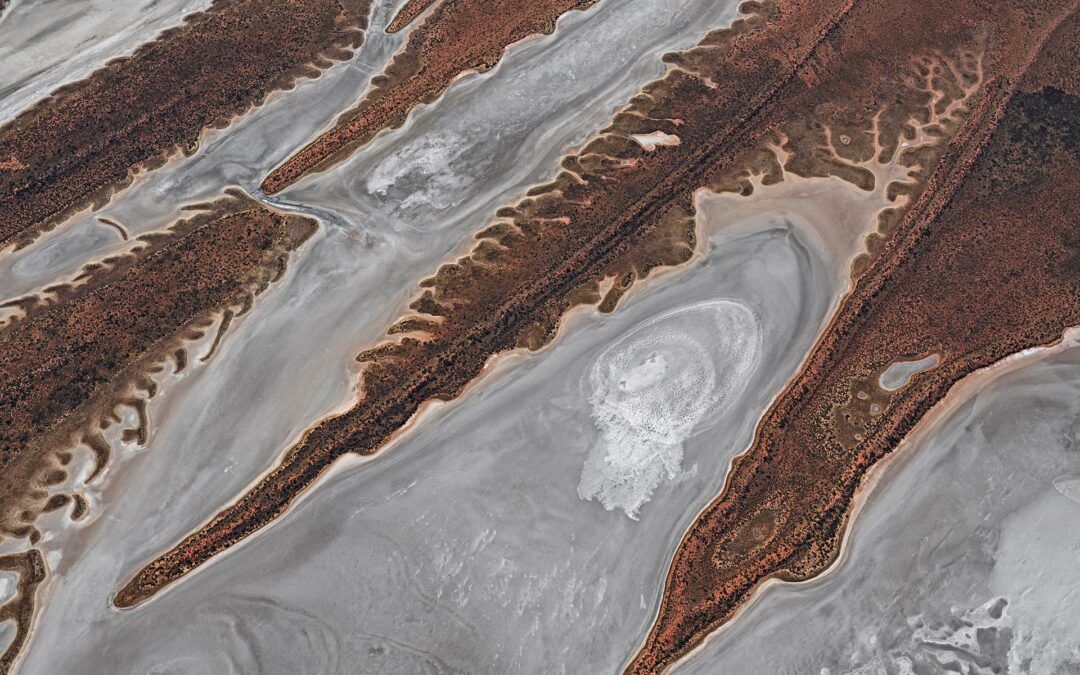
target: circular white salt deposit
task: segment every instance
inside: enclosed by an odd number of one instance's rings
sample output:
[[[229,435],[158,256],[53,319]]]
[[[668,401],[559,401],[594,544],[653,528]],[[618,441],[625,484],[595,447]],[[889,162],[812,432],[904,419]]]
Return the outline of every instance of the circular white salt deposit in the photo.
[[[590,401],[599,435],[587,457],[578,489],[581,499],[597,499],[609,510],[621,508],[633,519],[662,480],[675,478],[680,473],[684,439],[716,423],[720,409],[742,390],[760,355],[761,337],[757,319],[747,306],[724,299],[699,303],[666,312],[634,327],[598,357],[589,375]]]

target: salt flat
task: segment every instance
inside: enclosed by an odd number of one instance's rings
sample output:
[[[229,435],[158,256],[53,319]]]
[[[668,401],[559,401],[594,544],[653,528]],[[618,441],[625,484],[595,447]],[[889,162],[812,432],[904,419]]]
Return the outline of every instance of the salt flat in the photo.
[[[721,240],[693,269],[634,297],[612,317],[580,312],[554,346],[479,384],[471,394],[432,413],[380,457],[334,476],[270,529],[137,610],[120,611],[108,606],[110,592],[177,527],[176,513],[207,506],[208,458],[137,480],[122,478],[128,493],[84,535],[86,550],[57,580],[36,641],[26,659],[31,672],[78,667],[86,673],[158,667],[160,672],[245,672],[254,669],[292,670],[318,663],[322,672],[551,672],[604,672],[618,668],[651,620],[667,561],[684,527],[722,481],[730,459],[749,443],[757,413],[786,381],[813,340],[831,300],[830,271],[789,224],[764,217],[754,233]],[[644,321],[660,327],[672,307],[715,307],[728,302],[753,315],[749,326],[760,325],[760,358],[746,362],[743,381],[713,410],[709,429],[683,440],[683,457],[672,478],[659,481],[634,518],[579,496],[578,485],[592,445],[604,439],[592,415],[590,369],[608,349]],[[706,345],[716,338],[717,322],[699,311],[698,322],[676,314],[671,325]],[[243,418],[228,423],[236,445],[251,422]],[[736,362],[729,350],[707,355],[721,365]],[[210,410],[198,426],[215,428]]]

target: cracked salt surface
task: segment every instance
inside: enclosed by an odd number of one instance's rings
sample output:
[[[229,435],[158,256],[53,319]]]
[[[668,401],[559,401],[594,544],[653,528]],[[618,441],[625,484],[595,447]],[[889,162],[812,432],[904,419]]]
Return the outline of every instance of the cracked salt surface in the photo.
[[[666,312],[633,328],[598,357],[589,375],[593,421],[601,433],[586,457],[577,492],[583,500],[598,500],[607,510],[622,509],[630,519],[638,520],[639,511],[662,481],[675,479],[681,472],[684,440],[710,426],[725,403],[742,389],[760,355],[761,336],[757,319],[748,307],[732,301],[708,301]]]

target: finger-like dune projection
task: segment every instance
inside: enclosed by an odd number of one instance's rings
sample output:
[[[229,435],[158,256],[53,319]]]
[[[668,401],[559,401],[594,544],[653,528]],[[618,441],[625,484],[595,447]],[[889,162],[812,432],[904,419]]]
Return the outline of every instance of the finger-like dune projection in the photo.
[[[137,412],[138,426],[122,430],[121,439],[145,444],[150,430],[146,403],[160,388],[153,378],[171,361],[175,373],[189,368],[188,341],[200,338],[217,322],[216,335],[202,361],[213,353],[233,318],[249,310],[256,296],[284,274],[289,254],[314,233],[317,225],[311,219],[270,211],[236,191],[217,201],[192,208],[195,214],[164,231],[141,235],[129,251],[86,266],[76,279],[1,305],[12,313],[0,325],[0,484],[0,538],[24,538],[35,545],[42,536],[34,521],[43,513],[69,508],[72,521],[86,514],[87,499],[58,487],[68,481],[79,445],[90,449],[96,463],[85,481],[91,484],[103,471],[112,451],[107,432],[123,421],[119,408],[130,407]],[[0,565],[21,560],[19,596],[0,609],[0,616],[15,619],[18,634],[0,659],[0,672],[7,672],[27,638],[34,610],[34,590],[46,573],[37,548],[23,554],[0,559]]]
[[[192,154],[205,130],[228,125],[233,117],[261,103],[272,91],[290,88],[298,78],[315,76],[333,60],[344,59],[360,44],[371,0],[311,0],[300,3],[283,0],[216,0],[210,10],[189,16],[184,25],[169,30],[128,57],[114,60],[84,80],[62,87],[0,129],[0,249],[25,245],[76,211],[109,201],[113,192],[127,186],[138,172],[158,168],[179,151]]]
[[[883,0],[807,0],[796,2],[744,3],[745,17],[705,37],[696,48],[666,57],[673,66],[665,77],[650,84],[581,150],[566,156],[552,181],[532,188],[517,204],[498,209],[495,221],[478,233],[474,250],[422,281],[410,314],[388,328],[389,340],[363,352],[362,396],[350,411],[317,422],[252,489],[174,547],[142,568],[114,598],[118,606],[134,606],[276,519],[343,454],[376,454],[429,401],[454,399],[480,374],[492,356],[517,348],[538,349],[552,340],[566,311],[578,305],[594,304],[610,313],[628,289],[660,266],[686,263],[697,244],[694,192],[706,188],[751,194],[753,173],[775,183],[788,171],[803,176],[836,176],[866,189],[874,187],[876,176],[862,164],[876,155],[912,168],[910,183],[889,185],[892,198],[904,193],[915,206],[943,198],[939,184],[951,184],[972,159],[968,142],[992,129],[1001,105],[1039,44],[1068,8],[1034,1],[990,9],[969,0],[945,0],[902,6]],[[909,210],[888,211],[856,270],[864,270],[896,232]],[[673,655],[665,650],[653,664],[667,664]],[[941,16],[965,18],[943,23]]]
[[[314,220],[270,211],[236,192],[218,201],[198,208],[198,213],[164,231],[140,236],[128,252],[88,265],[74,281],[45,289],[40,293],[5,304],[16,312],[0,325],[0,453],[0,535],[38,541],[41,535],[33,524],[40,512],[67,507],[72,498],[51,487],[66,481],[76,446],[83,444],[95,454],[97,463],[87,481],[96,479],[111,453],[103,431],[122,421],[116,409],[124,405],[136,408],[139,427],[124,431],[124,439],[146,443],[148,431],[146,402],[159,388],[152,378],[171,359],[177,372],[186,369],[190,360],[184,342],[202,336],[216,321],[219,328],[211,352],[235,315],[248,311],[256,295],[284,273],[289,254],[316,230]]]
[[[681,470],[684,439],[711,426],[719,409],[740,392],[760,354],[761,335],[754,314],[743,305],[728,301],[713,301],[672,310],[638,325],[599,356],[589,375],[594,421],[601,433],[599,443],[590,450],[577,491],[583,499],[598,499],[608,510],[619,508],[634,520],[661,480],[675,478]]]
[[[37,589],[46,576],[45,562],[40,552],[36,548],[20,553],[0,556],[0,571],[14,572],[17,576],[13,595],[0,606],[0,622],[14,622],[15,633],[10,642],[0,655],[0,673],[8,673],[28,639],[33,621]]]
[[[324,170],[367,143],[382,130],[401,126],[415,106],[436,100],[458,76],[471,71],[487,71],[498,62],[508,46],[533,35],[552,33],[557,18],[568,11],[586,9],[597,0],[536,0],[529,2],[514,0],[441,0],[410,34],[406,45],[382,74],[372,80],[372,88],[356,106],[343,114],[331,129],[287,160],[263,181],[262,190],[268,194],[276,193],[310,172]],[[401,30],[435,2],[431,0],[412,0],[404,6],[388,27],[389,33]]]

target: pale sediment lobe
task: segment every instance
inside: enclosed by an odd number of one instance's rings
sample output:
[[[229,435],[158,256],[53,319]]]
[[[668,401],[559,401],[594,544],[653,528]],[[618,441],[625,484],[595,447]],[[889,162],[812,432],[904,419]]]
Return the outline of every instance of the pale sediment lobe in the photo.
[[[681,473],[684,439],[713,425],[724,408],[742,390],[760,355],[761,332],[754,314],[743,305],[728,301],[710,301],[669,311],[639,325],[602,353],[588,375],[593,420],[600,433],[589,451],[577,490],[581,499],[600,501],[607,510],[620,509],[636,521],[639,511],[662,481],[674,479]]]

